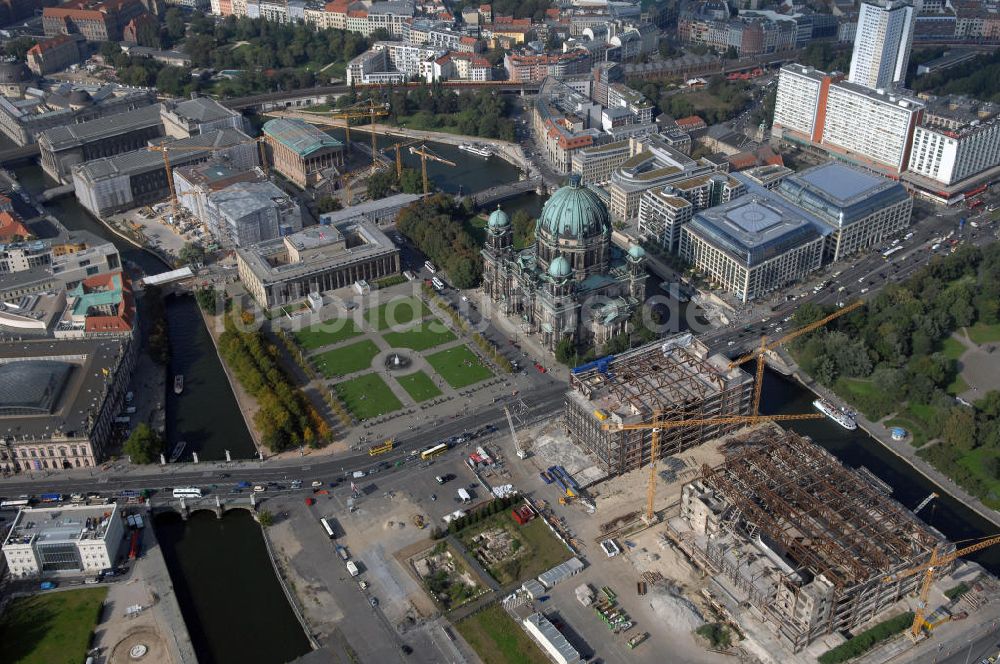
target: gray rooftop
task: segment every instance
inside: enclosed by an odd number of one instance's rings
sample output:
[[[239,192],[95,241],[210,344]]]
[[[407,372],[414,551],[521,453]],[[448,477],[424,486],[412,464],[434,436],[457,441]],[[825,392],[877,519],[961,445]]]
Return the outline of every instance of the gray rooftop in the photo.
[[[529,622],[536,626],[539,631],[553,648],[555,648],[567,662],[581,662],[579,653],[569,642],[566,638],[545,616],[540,613],[535,613],[525,618],[525,622]]]
[[[230,219],[240,219],[266,207],[273,207],[282,202],[286,202],[290,199],[280,188],[268,181],[261,182],[238,182],[208,195],[209,201],[226,217]]]
[[[321,214],[320,219],[322,224],[329,225],[335,224],[360,217],[375,219],[381,218],[388,211],[402,208],[421,199],[423,195],[419,194],[400,193],[387,197],[369,201],[332,212]]]
[[[0,415],[0,436],[12,437],[18,441],[35,439],[46,440],[60,433],[68,437],[86,437],[101,406],[115,368],[120,360],[124,341],[108,339],[56,340],[47,339],[36,341],[10,342],[0,345],[0,365],[32,361],[68,363],[72,366],[60,392],[49,407],[50,412],[42,416],[37,413]],[[109,372],[108,377],[103,373],[106,368]],[[15,371],[25,370],[15,367]]]
[[[376,256],[398,252],[397,248],[387,236],[369,221],[352,222],[348,221],[335,226],[313,226],[283,238],[268,241],[236,250],[238,255],[264,284],[279,283],[292,279],[323,273],[341,266]],[[329,251],[316,253],[299,262],[274,264],[271,259],[287,252],[286,241],[299,250],[312,249],[330,246]],[[337,240],[349,234],[357,244],[346,248],[333,246]]]
[[[906,200],[909,196],[904,187],[897,182],[835,161],[831,161],[786,177],[774,191],[798,208],[814,215],[828,225],[835,228],[844,227],[869,215],[880,209]],[[737,173],[734,177],[743,178]]]
[[[120,135],[126,132],[153,126],[160,123],[160,113],[161,105],[155,104],[124,113],[104,117],[81,123],[59,126],[42,132],[39,137],[39,142],[42,146],[49,145],[53,151],[57,151],[79,146],[95,141]]]
[[[111,519],[119,517],[115,513],[118,507],[113,504],[96,506],[72,505],[40,508],[27,508],[20,510],[4,544],[29,544],[33,540],[38,544],[51,544],[75,542],[81,540],[101,540],[106,536]]]
[[[86,180],[93,182],[120,175],[132,175],[163,168],[163,158],[160,152],[147,150],[138,150],[90,161],[74,167],[74,173]],[[173,141],[164,141],[171,146],[170,157],[172,161],[176,162],[194,155],[206,155],[207,151],[195,149],[184,151],[184,147],[198,148],[209,147],[224,148],[252,142],[251,138],[239,130],[228,127]]]
[[[739,197],[728,203],[698,212],[687,228],[748,267],[753,266],[820,238],[821,234],[811,220],[790,206],[783,206],[775,202],[774,198],[752,194]]]
[[[207,123],[231,117],[237,113],[223,106],[213,99],[206,97],[199,97],[187,100],[168,106],[168,109],[180,117],[196,123]]]

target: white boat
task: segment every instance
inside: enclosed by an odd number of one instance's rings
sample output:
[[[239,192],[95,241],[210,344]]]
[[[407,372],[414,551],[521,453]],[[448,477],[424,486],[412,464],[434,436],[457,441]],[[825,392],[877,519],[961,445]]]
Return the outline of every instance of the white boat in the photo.
[[[186,447],[186,441],[179,441],[176,445],[171,454],[169,461],[173,463],[177,462],[184,451]]]
[[[183,391],[184,383],[184,379],[183,375],[176,375],[174,382],[174,390],[175,394],[180,395]]]
[[[459,145],[459,149],[483,157],[490,157],[494,152],[487,146],[476,144],[468,144],[464,143]]]
[[[813,406],[818,410],[846,429],[851,430],[855,430],[857,425],[853,416],[823,399],[818,399],[813,402]]]

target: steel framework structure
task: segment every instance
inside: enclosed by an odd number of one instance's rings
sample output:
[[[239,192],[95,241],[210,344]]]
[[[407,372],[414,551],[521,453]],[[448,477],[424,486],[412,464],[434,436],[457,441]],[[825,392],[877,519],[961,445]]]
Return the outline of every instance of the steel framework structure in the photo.
[[[821,574],[840,590],[879,579],[903,566],[917,565],[929,558],[942,539],[900,505],[877,490],[823,449],[786,430],[783,435],[761,436],[716,467],[703,466],[702,481],[721,495],[736,509],[736,517],[758,529],[780,545],[797,566],[808,569],[813,575]]]

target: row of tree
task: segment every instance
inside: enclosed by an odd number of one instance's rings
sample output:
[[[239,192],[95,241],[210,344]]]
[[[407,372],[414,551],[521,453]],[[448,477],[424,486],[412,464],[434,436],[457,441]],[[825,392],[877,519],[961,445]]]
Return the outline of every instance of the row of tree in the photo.
[[[936,95],[965,95],[976,99],[1000,102],[1000,51],[978,56],[963,64],[940,71],[913,78],[910,85],[914,91],[920,93],[924,92]]]
[[[254,320],[249,312],[234,312],[225,317],[225,330],[219,340],[219,350],[227,365],[250,395],[256,398],[259,408],[253,419],[263,442],[272,452],[279,452],[304,445],[319,447],[331,441],[332,434],[328,425],[300,388],[294,387],[289,377],[279,364],[277,347],[268,342],[260,330],[248,331]],[[237,326],[234,317],[240,315],[243,325]]]
[[[466,230],[453,198],[442,194],[438,194],[421,199],[400,211],[397,223],[398,230],[412,240],[416,247],[430,258],[432,262],[446,270],[453,285],[461,289],[474,287],[479,283],[482,273],[482,262],[479,255],[479,248],[470,233]]]
[[[693,98],[688,94],[679,94],[675,82],[635,80],[629,82],[630,86],[644,94],[655,106],[658,113],[665,113],[675,118],[697,115],[703,119],[710,125],[724,122],[738,115],[750,102],[751,98],[747,91],[751,84],[744,81],[729,81],[720,75],[711,78],[704,92],[711,96],[711,100]]]
[[[143,301],[145,305],[145,312],[148,321],[146,329],[147,337],[147,350],[153,360],[161,365],[167,365],[170,359],[169,331],[165,311],[164,297],[161,289],[154,285],[147,285],[144,290]]]
[[[383,198],[397,192],[410,193],[423,193],[423,180],[420,172],[411,168],[403,168],[398,178],[394,169],[383,170],[369,177],[366,182],[366,187],[368,198],[373,200]]]
[[[919,453],[987,503],[1000,504],[1000,495],[993,495],[983,476],[960,462],[972,449],[987,448],[979,465],[986,477],[1000,478],[1000,393],[990,392],[971,407],[962,404],[946,391],[960,371],[956,360],[942,352],[944,342],[957,330],[978,323],[991,325],[1000,323],[1000,242],[983,247],[963,246],[958,252],[935,260],[902,284],[888,286],[864,307],[795,342],[791,349],[802,369],[822,384],[834,389],[874,421],[908,407],[909,412],[917,414],[928,438],[941,440],[922,449]],[[803,305],[795,314],[796,323],[804,325],[829,313],[813,305]],[[857,380],[869,384],[870,389],[856,389]]]

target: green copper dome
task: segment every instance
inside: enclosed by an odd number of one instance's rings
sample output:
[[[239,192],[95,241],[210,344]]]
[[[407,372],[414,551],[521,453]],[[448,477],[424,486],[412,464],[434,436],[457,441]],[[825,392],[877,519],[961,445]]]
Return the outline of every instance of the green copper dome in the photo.
[[[557,190],[544,205],[536,227],[536,234],[543,230],[554,236],[566,239],[574,239],[581,242],[589,238],[610,233],[610,220],[608,211],[604,203],[594,192],[580,184],[579,176],[573,174],[568,185]]]
[[[646,253],[644,249],[640,246],[636,244],[632,244],[628,249],[628,254],[631,258],[635,260],[639,260],[645,257]]]
[[[567,278],[572,273],[572,269],[568,260],[563,256],[559,255],[554,258],[550,264],[548,270],[549,275],[554,278],[561,279]]]
[[[488,220],[488,227],[492,229],[499,229],[508,227],[510,224],[509,216],[502,210],[498,204],[497,209],[490,214]]]

